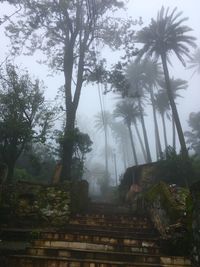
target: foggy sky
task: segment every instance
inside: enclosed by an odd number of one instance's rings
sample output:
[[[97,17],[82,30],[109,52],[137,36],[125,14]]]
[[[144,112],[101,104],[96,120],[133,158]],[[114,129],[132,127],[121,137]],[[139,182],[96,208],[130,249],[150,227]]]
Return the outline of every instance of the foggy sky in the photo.
[[[173,8],[177,6],[179,11],[183,11],[183,17],[190,17],[186,24],[195,30],[191,34],[198,38],[197,44],[199,47],[200,41],[200,20],[199,16],[200,4],[199,0],[147,0],[130,0],[126,12],[122,12],[122,16],[131,16],[135,19],[141,16],[144,22],[144,26],[149,24],[151,18],[156,16],[159,9],[163,6]],[[178,100],[178,108],[183,126],[185,131],[187,127],[187,120],[190,112],[196,111],[200,111],[199,97],[200,83],[199,81],[200,77],[196,75],[191,78],[192,72],[191,70],[187,70],[176,60],[172,60],[173,67],[170,71],[171,75],[177,78],[185,79],[189,81],[189,86],[186,92],[181,92],[183,98]],[[54,77],[48,77],[49,72],[47,66],[36,64],[36,59],[40,59],[42,57],[41,53],[37,53],[34,57],[28,57],[22,56],[15,59],[15,63],[22,67],[26,67],[31,74],[42,79],[47,87],[45,94],[47,99],[52,100],[56,94],[58,87],[64,84],[63,74],[57,75],[56,73]],[[100,105],[98,95],[97,86],[87,85],[85,89],[83,87],[80,103],[78,110],[78,114],[90,121],[95,114],[100,111]],[[0,45],[1,50],[0,57],[0,62],[5,59],[8,50],[9,40],[5,37],[4,30],[4,24],[0,26],[0,36],[1,40]],[[113,99],[114,95],[110,93],[104,97],[105,107],[112,112],[114,103]],[[102,56],[107,58],[114,63],[118,61],[116,58],[116,53],[108,52],[106,49],[102,54]],[[9,15],[13,10],[6,4],[0,4],[0,17],[6,13]],[[144,118],[148,126],[149,132],[153,131],[153,128],[149,126],[152,124],[152,116]],[[152,149],[154,146],[152,143]]]

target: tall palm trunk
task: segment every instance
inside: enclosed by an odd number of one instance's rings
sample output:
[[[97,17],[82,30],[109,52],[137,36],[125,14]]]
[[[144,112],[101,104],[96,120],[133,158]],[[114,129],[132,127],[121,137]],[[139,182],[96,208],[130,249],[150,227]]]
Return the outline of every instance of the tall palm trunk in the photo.
[[[145,149],[143,143],[139,130],[137,124],[135,120],[134,125],[138,139],[141,147],[142,152],[144,157],[145,163],[147,163],[147,157]]]
[[[153,113],[154,123],[155,133],[155,137],[156,141],[155,139],[157,150],[158,148],[158,157],[160,158],[162,152],[160,138],[159,132],[157,119],[155,105],[154,97],[152,87],[149,88],[150,94],[150,95],[152,106]]]
[[[128,169],[127,168],[127,160],[126,156],[125,147],[122,142],[122,152],[123,160],[122,158],[124,166],[124,170]]]
[[[149,145],[147,135],[145,124],[144,119],[142,107],[140,97],[138,97],[138,105],[140,113],[140,117],[142,126],[143,133],[145,145],[147,157],[147,161],[150,162],[152,162],[152,158],[151,157]]]
[[[172,115],[172,136],[173,140],[172,138],[173,142],[173,148],[176,152],[176,134],[175,121]]]
[[[169,73],[167,65],[166,56],[163,52],[161,55],[161,56],[164,73],[166,85],[168,95],[170,104],[172,111],[173,116],[175,123],[178,135],[181,148],[183,156],[184,155],[187,159],[188,157],[188,152],[187,150],[185,141],[181,125],[177,109],[174,100],[171,88],[170,82]]]
[[[135,163],[135,165],[138,165],[138,162],[136,152],[134,143],[133,138],[131,127],[130,123],[129,125],[128,123],[127,126],[129,133],[131,144],[132,148],[133,156]]]
[[[167,139],[166,126],[165,120],[164,113],[161,113],[161,117],[163,126],[163,132],[165,145],[165,149],[167,149],[168,145]]]

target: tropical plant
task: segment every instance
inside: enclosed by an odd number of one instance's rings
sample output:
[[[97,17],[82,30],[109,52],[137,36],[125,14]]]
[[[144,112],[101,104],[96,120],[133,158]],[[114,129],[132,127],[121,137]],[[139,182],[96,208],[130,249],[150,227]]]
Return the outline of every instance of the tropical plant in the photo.
[[[143,57],[148,58],[154,56],[155,59],[161,58],[164,74],[167,92],[168,94],[169,100],[176,126],[181,147],[182,152],[187,158],[188,154],[183,133],[177,109],[174,100],[171,86],[167,61],[169,60],[169,56],[174,52],[174,53],[184,66],[185,64],[184,56],[189,57],[190,50],[189,50],[188,46],[195,47],[195,39],[197,39],[192,36],[186,34],[192,30],[192,29],[187,26],[182,24],[188,19],[186,18],[181,18],[182,12],[177,12],[177,8],[175,8],[170,12],[169,7],[165,10],[163,6],[159,12],[158,11],[157,19],[152,19],[150,25],[145,27],[137,33],[136,40],[139,43],[143,44],[143,46],[140,50],[138,54],[138,61]]]

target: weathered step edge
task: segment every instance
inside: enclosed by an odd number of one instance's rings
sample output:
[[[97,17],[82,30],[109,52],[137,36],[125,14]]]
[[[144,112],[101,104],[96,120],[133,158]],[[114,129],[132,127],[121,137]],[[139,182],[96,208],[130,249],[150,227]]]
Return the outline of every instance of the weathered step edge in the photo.
[[[33,264],[35,260],[36,261],[40,260],[40,267],[45,267],[49,265],[47,265],[48,261],[52,262],[50,266],[59,267],[79,267],[83,266],[84,267],[84,263],[86,263],[85,267],[86,266],[88,267],[88,263],[90,267],[98,267],[100,263],[101,264],[105,265],[103,266],[115,266],[140,267],[138,266],[145,267],[191,267],[191,264],[188,262],[183,263],[182,261],[181,266],[179,262],[171,264],[167,263],[135,263],[116,261],[95,260],[93,259],[75,259],[71,258],[61,257],[59,259],[55,257],[36,256],[20,255],[14,255],[10,257],[10,264],[12,264],[12,261],[25,264],[26,263],[25,261],[27,260],[28,265],[23,265],[23,267],[33,267],[36,265],[31,265],[31,260]],[[45,261],[45,265],[43,266],[42,266],[41,261]],[[9,267],[18,267],[14,265],[13,265],[9,265]],[[60,264],[60,262],[64,262],[64,265]],[[72,265],[70,264],[68,263],[72,263]],[[55,264],[58,263],[58,265]]]

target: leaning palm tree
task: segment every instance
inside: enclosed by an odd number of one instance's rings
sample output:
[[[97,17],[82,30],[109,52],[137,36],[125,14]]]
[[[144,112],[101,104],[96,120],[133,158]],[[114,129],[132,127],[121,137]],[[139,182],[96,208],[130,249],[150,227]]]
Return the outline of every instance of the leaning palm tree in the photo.
[[[181,97],[181,96],[179,92],[181,91],[179,90],[183,90],[187,89],[188,85],[188,82],[186,80],[178,79],[174,79],[173,76],[170,80],[171,90],[172,88],[172,94],[174,101],[179,97]],[[173,115],[172,117],[172,135],[173,145],[174,150],[176,150],[176,136],[175,121]],[[168,98],[167,94],[166,85],[165,81],[164,80],[160,80],[159,83],[159,85],[162,90],[162,94],[164,94],[166,95],[165,98]],[[164,100],[163,98],[163,101],[166,101],[166,99]],[[169,103],[169,98],[168,101]],[[162,97],[164,98],[164,96]],[[163,104],[164,106],[164,103]]]
[[[122,117],[124,122],[127,127],[128,130],[131,143],[132,150],[133,154],[134,162],[135,160],[135,165],[138,165],[138,161],[135,146],[135,144],[133,140],[133,136],[131,127],[133,115],[134,115],[132,105],[130,105],[130,102],[124,100],[122,101],[117,103],[116,107],[113,113],[114,117]]]
[[[166,12],[163,6],[159,12],[158,11],[157,19],[152,19],[150,24],[148,27],[144,27],[142,30],[137,33],[136,40],[139,43],[143,44],[143,46],[140,50],[138,54],[138,60],[140,60],[143,56],[147,58],[154,56],[156,59],[161,58],[164,74],[166,86],[167,91],[172,112],[174,118],[182,152],[188,158],[188,154],[184,137],[176,105],[174,101],[170,80],[167,61],[169,60],[169,57],[173,51],[184,66],[185,64],[184,56],[190,57],[189,54],[190,51],[188,46],[196,47],[194,40],[197,39],[192,36],[186,34],[192,30],[192,29],[182,24],[188,19],[186,18],[180,18],[182,12],[177,13],[177,8],[173,9],[171,13],[167,7]]]

